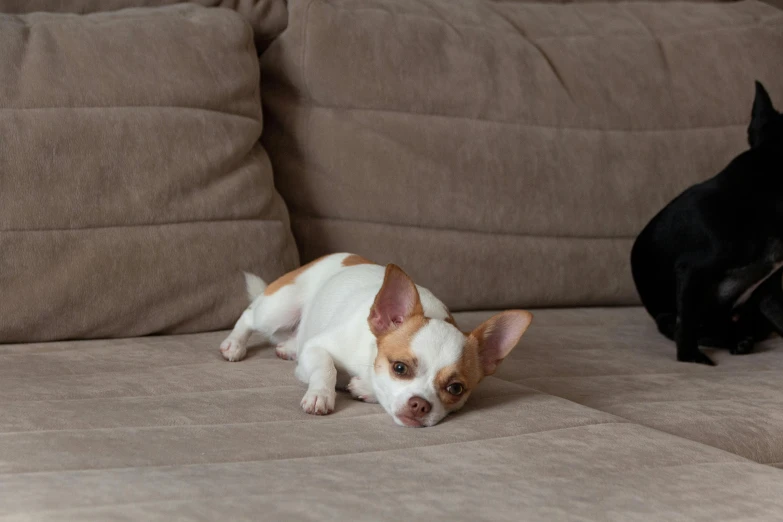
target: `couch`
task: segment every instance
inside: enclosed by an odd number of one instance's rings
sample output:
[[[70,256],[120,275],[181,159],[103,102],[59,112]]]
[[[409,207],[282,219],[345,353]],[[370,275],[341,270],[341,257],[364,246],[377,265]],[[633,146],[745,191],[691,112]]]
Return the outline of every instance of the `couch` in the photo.
[[[0,291],[0,520],[709,520],[782,520],[783,509],[783,343],[774,337],[745,357],[707,349],[718,367],[681,363],[639,304],[627,264],[633,237],[661,206],[687,186],[712,175],[745,148],[754,79],[763,81],[779,109],[783,104],[783,10],[755,0],[728,2],[542,2],[471,0],[204,0],[181,6],[165,0],[0,0]],[[217,347],[247,303],[241,271],[250,271],[270,280],[327,252],[352,251],[380,263],[396,262],[448,304],[461,328],[470,330],[495,310],[520,306],[534,311],[534,324],[496,374],[484,380],[463,410],[430,429],[401,429],[376,405],[361,403],[340,392],[333,415],[307,416],[298,405],[305,388],[294,377],[293,367],[256,339],[243,362],[227,363]]]

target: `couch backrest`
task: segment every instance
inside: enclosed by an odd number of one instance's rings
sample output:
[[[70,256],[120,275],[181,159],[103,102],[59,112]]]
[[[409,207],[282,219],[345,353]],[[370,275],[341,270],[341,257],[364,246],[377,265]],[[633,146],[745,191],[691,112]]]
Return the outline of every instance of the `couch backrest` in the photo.
[[[331,251],[352,251],[381,263],[396,262],[457,310],[524,306],[613,305],[638,303],[627,260],[634,236],[665,203],[689,185],[713,175],[747,146],[745,137],[755,78],[764,82],[775,100],[783,99],[783,12],[753,0],[729,3],[600,3],[554,4],[436,0],[290,0],[288,27],[261,58],[266,125],[263,139],[274,165],[276,185],[291,209],[293,230],[304,262]]]
[[[253,29],[255,44],[259,51],[265,49],[269,43],[285,29],[288,17],[286,0],[0,0],[0,13],[19,14],[39,12],[86,14],[101,12],[110,12],[128,8],[147,7],[158,7],[187,2],[209,7],[222,7],[234,10],[244,17]]]

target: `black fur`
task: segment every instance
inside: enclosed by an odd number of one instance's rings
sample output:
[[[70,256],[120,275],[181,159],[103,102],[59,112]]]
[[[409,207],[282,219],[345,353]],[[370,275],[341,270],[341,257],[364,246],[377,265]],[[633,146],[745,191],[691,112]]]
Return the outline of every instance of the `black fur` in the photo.
[[[745,302],[738,304],[738,299],[783,262],[783,116],[776,111],[764,87],[756,81],[756,90],[748,133],[749,149],[738,156],[722,171],[715,176],[684,191],[655,216],[635,240],[631,255],[633,278],[644,306],[655,320],[661,333],[677,343],[677,360],[715,365],[700,349],[699,345],[727,348],[733,353],[750,353],[754,343],[767,337],[773,330],[783,334],[783,293],[780,269],[764,281]]]

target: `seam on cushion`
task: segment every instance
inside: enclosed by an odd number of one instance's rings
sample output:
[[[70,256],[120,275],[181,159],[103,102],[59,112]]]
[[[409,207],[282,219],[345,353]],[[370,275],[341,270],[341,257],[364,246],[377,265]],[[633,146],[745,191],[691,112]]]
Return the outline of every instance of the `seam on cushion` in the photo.
[[[66,106],[48,107],[0,107],[0,113],[7,112],[41,111],[74,110],[136,110],[140,109],[161,110],[184,110],[211,113],[230,116],[250,120],[261,125],[262,123],[259,119],[243,114],[223,111],[216,109],[197,107],[169,105],[108,105],[106,106],[78,106],[70,107]]]
[[[4,12],[0,18],[0,24],[15,25],[30,27],[37,25],[44,26],[99,26],[128,21],[147,21],[153,18],[157,20],[168,19],[184,19],[192,23],[194,17],[206,12],[214,13],[226,17],[226,11],[242,16],[232,9],[210,9],[210,7],[195,3],[174,4],[150,6],[141,5],[124,9],[100,10],[81,12],[33,11],[10,13]],[[47,15],[48,19],[35,21],[31,24],[25,18],[35,14],[42,14]],[[128,12],[129,10],[146,10],[150,12],[140,14]]]
[[[540,56],[547,64],[555,77],[562,87],[570,101],[573,103],[574,99],[572,94],[558,68],[542,47],[529,37],[524,28],[518,25],[512,20],[508,19],[507,21],[508,25],[512,26],[529,44],[532,47],[537,51]],[[495,4],[488,4],[487,7],[495,7]]]
[[[420,112],[402,109],[367,107],[344,107],[322,104],[301,104],[300,106],[311,110],[318,109],[333,111],[366,112],[374,112],[410,115],[420,117],[438,118],[462,120],[501,125],[567,131],[606,133],[668,133],[723,129],[737,127],[745,128],[748,123],[729,123],[677,128],[645,129],[619,128],[611,128],[607,129],[586,127],[582,127],[514,121],[509,121],[478,117]]]
[[[613,378],[625,376],[633,378],[651,376],[681,376],[694,377],[718,375],[736,375],[741,376],[763,374],[771,374],[780,375],[780,370],[737,370],[728,368],[724,371],[720,371],[719,367],[715,367],[713,371],[701,373],[665,372],[622,373],[587,375],[564,375],[558,376],[554,375],[535,377],[530,377],[519,379],[515,379],[511,382],[518,382],[524,385],[527,385],[520,381],[529,380],[538,380],[565,379],[569,380],[578,379]],[[626,308],[643,309],[641,305],[623,307]],[[588,325],[592,328],[605,326],[600,324]],[[558,327],[561,325],[551,325],[550,327]],[[585,325],[576,325],[581,328]],[[576,307],[566,307],[572,309]],[[485,310],[479,310],[481,313]]]
[[[298,390],[306,390],[305,386],[298,383],[286,385],[272,385],[253,387],[230,388],[187,392],[175,392],[163,394],[149,395],[112,396],[96,397],[88,397],[61,399],[16,399],[0,401],[0,403],[5,405],[21,403],[26,404],[40,402],[52,403],[90,401],[115,401],[119,402],[130,400],[148,399],[150,400],[181,397],[195,396],[207,394],[215,394],[239,392],[249,392],[255,390],[278,390],[282,388],[294,388]],[[59,431],[59,429],[45,429],[41,430],[25,430],[30,432],[45,431]],[[168,425],[171,426],[189,426],[186,424],[179,425]],[[539,394],[542,393],[536,390],[535,393]],[[13,432],[0,432],[1,433],[15,433]],[[112,372],[99,372],[103,374]],[[162,428],[166,425],[160,425]],[[90,373],[91,376],[96,374]],[[173,368],[169,366],[165,368]]]
[[[193,498],[185,493],[180,497],[172,497],[155,500],[138,500],[127,502],[122,501],[105,504],[90,504],[77,507],[54,507],[42,509],[35,509],[23,511],[26,516],[34,514],[68,514],[98,512],[108,509],[135,507],[148,507],[184,503],[192,504]],[[631,473],[647,472],[653,470],[670,470],[688,468],[715,467],[722,467],[734,465],[755,467],[759,464],[752,461],[744,462],[733,460],[721,460],[682,464],[640,466],[632,469],[612,470],[602,470],[598,472],[601,476],[621,476]],[[77,470],[50,471],[23,473],[17,475],[31,475],[35,473],[59,474],[100,472],[108,470],[137,469],[151,470],[165,468],[181,468],[200,465],[198,464],[156,466],[124,468],[104,468]],[[273,498],[280,493],[273,491],[265,493],[241,494],[235,495],[219,493],[209,494],[205,497],[198,497],[209,499],[217,498],[230,500],[235,499],[238,504],[249,499],[258,499]],[[223,463],[215,463],[215,465],[228,464],[249,464],[268,461],[250,460],[246,461],[234,461]],[[357,487],[352,485],[352,491],[364,491],[378,487],[370,484]],[[563,482],[573,482],[579,480],[572,477],[555,477],[554,480],[559,480]],[[513,479],[505,483],[513,485],[524,479]],[[392,495],[397,492],[398,488],[385,489]],[[17,512],[9,512],[0,518],[17,515]],[[207,463],[200,466],[211,466]]]
[[[307,74],[307,54],[309,38],[309,34],[308,27],[310,10],[315,0],[310,0],[306,6],[303,17],[301,35],[302,45],[300,73],[302,76],[305,92],[308,100],[313,100],[311,89],[310,90]]]
[[[237,219],[231,218],[220,219],[186,220],[188,221],[157,223],[90,226],[67,228],[49,228],[27,229],[0,229],[0,236],[4,233],[36,233],[82,231],[96,230],[144,228],[161,227],[174,227],[184,225],[209,224],[240,223],[256,223],[260,222],[269,223],[282,223],[282,220],[272,219],[248,218]]]
[[[633,425],[647,429],[651,428],[617,417],[617,420],[597,421],[569,426],[496,437],[489,437],[421,445],[404,445],[392,448],[363,451],[310,455],[298,457],[291,457],[221,461],[210,462],[206,464],[234,464],[249,462],[276,462],[314,458],[341,457],[349,455],[360,455],[447,446],[457,444],[466,444],[528,436],[565,430],[582,428],[592,426],[615,425]],[[61,470],[50,470],[23,472],[16,472],[12,471],[0,472],[0,476],[45,473],[58,473],[69,472],[131,469],[164,468],[201,465],[205,464],[191,463],[187,464],[175,464],[148,466],[133,466],[102,468],[80,468]],[[342,422],[349,421],[354,417],[338,418],[323,417],[319,422]],[[718,450],[745,460],[748,465],[756,462],[717,448]],[[364,418],[375,416],[389,416],[386,412],[376,413],[376,414],[359,417]],[[125,428],[129,430],[136,430],[153,429],[157,427],[150,427],[146,428]],[[102,431],[97,430],[60,430],[63,431]],[[309,421],[272,421],[276,422],[311,422]],[[123,428],[107,428],[102,430],[119,430]],[[743,463],[737,460],[727,461],[728,462]],[[253,424],[262,425],[266,422],[258,422]],[[172,428],[182,428],[188,426],[176,426]],[[682,439],[698,444],[698,442]]]
[[[0,401],[0,405],[39,403],[51,403],[93,401],[111,401],[115,402],[134,401],[141,399],[156,400],[170,398],[198,396],[208,394],[221,394],[239,392],[248,392],[266,390],[295,389],[301,391],[306,390],[303,384],[296,382],[292,384],[280,384],[252,387],[229,388],[184,392],[175,391],[170,393],[150,395],[126,395],[119,396],[87,397],[56,399],[13,399]],[[491,399],[520,395],[550,395],[523,385],[500,379],[498,379],[517,388],[508,393],[480,397],[478,400]],[[61,431],[57,429],[23,430],[28,432],[47,431]],[[160,427],[173,426],[189,426],[187,423],[178,425],[159,425]],[[345,418],[363,417],[367,415],[353,415]],[[267,421],[251,421],[251,423],[265,422]],[[168,366],[164,368],[177,368],[174,366]],[[99,372],[104,375],[111,372]],[[95,376],[94,372],[86,375]],[[272,422],[282,422],[286,420],[281,420]],[[1,433],[16,433],[14,432],[0,432]],[[566,400],[561,397],[556,398]],[[342,390],[337,392],[344,393]]]
[[[375,226],[388,226],[402,228],[412,228],[430,231],[447,232],[465,234],[487,235],[508,237],[527,238],[567,240],[619,240],[626,241],[635,239],[636,235],[622,236],[590,236],[558,235],[485,231],[432,226],[425,226],[375,221],[329,217],[322,217],[310,215],[298,211],[291,213],[291,219],[292,223],[308,221],[328,221],[342,223],[350,223],[363,224]]]
[[[760,460],[754,460],[751,458],[718,446],[714,444],[704,441],[689,438],[680,433],[676,433],[663,428],[659,426],[653,426],[644,421],[640,421],[629,419],[626,417],[608,412],[599,408],[593,408],[593,409],[614,415],[625,420],[629,423],[638,425],[667,434],[702,445],[711,447],[742,458],[750,462],[769,466],[770,463]]]
[[[90,377],[128,374],[129,369],[122,369],[118,370],[113,370],[95,371],[80,373],[55,374],[36,376],[3,376],[2,379],[7,382],[13,380],[20,381],[24,384],[28,384],[34,380],[51,383],[51,381],[70,377]],[[151,366],[133,369],[132,373],[135,375],[150,373],[151,370],[164,370],[169,371],[182,368],[186,369],[206,365],[213,366],[214,362],[200,362],[196,363],[179,363],[156,366]],[[8,400],[2,399],[0,405],[18,402],[27,402],[27,399],[12,399]],[[230,390],[233,388],[223,388],[212,390],[206,390],[206,392],[216,392]],[[119,399],[123,397],[121,395],[103,396],[105,399]],[[161,397],[167,394],[152,394],[150,395],[143,395],[138,397]],[[38,401],[57,400],[59,399],[32,399],[31,401]],[[93,399],[102,397],[90,396],[83,399]],[[61,399],[64,400],[81,400],[81,398],[75,398],[73,399]],[[270,361],[267,359],[259,359],[259,361]]]
[[[4,431],[0,433],[0,439],[6,436],[11,436],[29,434],[50,434],[68,432],[92,432],[126,430],[178,429],[201,428],[216,428],[225,427],[230,428],[236,426],[240,427],[254,425],[272,425],[284,423],[293,423],[310,422],[306,420],[284,419],[279,419],[275,420],[233,422],[217,421],[213,423],[181,424],[128,425],[105,427],[64,428],[46,428],[30,430]],[[363,414],[346,416],[347,417],[335,417],[331,420],[340,421],[348,421],[352,419],[362,419],[375,416],[386,415],[386,413],[368,412]],[[300,408],[292,408],[291,412],[297,412]],[[620,422],[620,424],[628,424],[625,422]]]
[[[370,7],[348,8],[335,4],[328,0],[321,0],[322,3],[336,9],[349,12],[378,12],[397,17],[416,18],[433,22],[439,22],[448,27],[497,34],[510,34],[521,35],[518,31],[498,30],[498,28],[481,25],[453,24],[442,18],[429,16],[417,13],[403,12],[391,13],[383,9]],[[756,18],[757,22],[752,25],[724,25],[706,29],[654,33],[658,36],[667,38],[736,30],[753,30],[783,21],[783,14],[767,3],[754,1],[753,3],[768,6],[773,12],[768,16]],[[559,40],[581,38],[596,38],[600,39],[609,38],[639,38],[639,34],[623,33],[613,33],[603,34],[590,33],[580,34],[541,36],[531,37],[537,40]],[[562,9],[573,9],[572,4],[553,4],[549,7],[554,7]],[[712,5],[710,2],[705,5]]]
[[[391,451],[402,451],[412,449],[433,447],[458,444],[468,444],[479,443],[485,440],[500,440],[509,438],[520,437],[547,432],[536,432],[485,439],[468,440],[445,443],[440,445],[416,446],[409,448],[397,448],[367,451],[344,454],[323,455],[277,459],[252,459],[237,461],[219,461],[200,463],[174,464],[145,466],[134,466],[99,468],[84,468],[65,470],[54,470],[15,472],[7,473],[16,476],[30,476],[44,474],[88,474],[98,472],[106,472],[143,469],[150,470],[178,469],[183,468],[219,466],[227,465],[231,466],[236,465],[269,462],[280,462],[284,460],[296,460],[314,458],[341,458],[347,455],[368,455],[374,453],[383,453]],[[731,453],[725,452],[734,457],[739,457],[731,460],[661,466],[661,468],[710,465],[721,465],[732,464],[756,467],[759,463]],[[619,423],[603,423],[577,426],[569,428],[561,428],[553,431],[568,429],[577,429],[586,426],[608,425],[613,424],[623,425],[634,424],[621,422]],[[646,426],[640,426],[649,430]]]
[[[271,419],[269,420],[255,420],[232,422],[217,420],[213,422],[161,424],[131,424],[103,427],[99,426],[76,428],[45,427],[34,429],[20,429],[10,430],[4,427],[0,434],[0,438],[7,435],[67,432],[83,432],[107,430],[160,429],[176,428],[223,427],[255,425],[271,425],[289,422],[310,422],[296,419]],[[32,402],[64,402],[88,400],[98,400],[111,401],[114,405],[125,400],[148,399],[152,401],[171,397],[196,396],[207,394],[231,393],[258,390],[267,390],[274,392],[284,389],[293,389],[300,395],[303,387],[293,384],[259,387],[170,394],[149,396],[113,397],[103,398],[95,397],[87,399],[64,399],[25,401],[11,401],[0,404],[24,403],[26,405]],[[347,421],[381,415],[376,408],[359,413],[355,413],[347,416],[336,416],[331,420],[340,421]],[[488,400],[535,394],[563,400],[563,399],[535,391],[518,390],[511,393],[482,397]],[[347,392],[339,392],[344,400],[348,400]],[[296,413],[299,409],[293,408],[291,412]]]
[[[755,397],[752,399],[732,398],[712,399],[693,399],[671,400],[659,400],[647,401],[641,400],[617,402],[601,404],[600,408],[608,408],[628,406],[634,406],[652,404],[650,405],[661,404],[671,404],[682,403],[684,404],[697,403],[701,404],[706,403],[720,403],[729,402],[752,403],[759,398]]]
[[[563,396],[550,391],[543,391],[530,386],[535,390],[545,394],[555,396],[568,401],[591,409],[609,414],[625,420],[630,424],[637,425],[695,443],[714,448],[727,453],[737,456],[750,462],[770,466],[770,463],[752,459],[745,456],[706,442],[689,438],[681,434],[666,430],[659,426],[653,426],[642,420],[630,419],[620,414],[602,409],[606,406],[600,406],[588,405]]]

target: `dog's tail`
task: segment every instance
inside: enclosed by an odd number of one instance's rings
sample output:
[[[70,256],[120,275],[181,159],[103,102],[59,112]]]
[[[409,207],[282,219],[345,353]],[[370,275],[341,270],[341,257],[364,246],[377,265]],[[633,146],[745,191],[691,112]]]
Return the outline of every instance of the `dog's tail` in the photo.
[[[250,301],[251,302],[264,293],[268,285],[262,278],[253,274],[247,272],[243,272],[245,278],[247,294]]]

